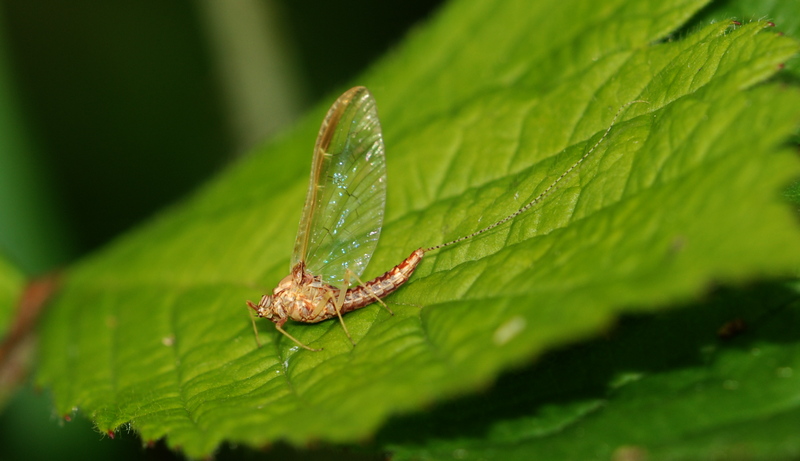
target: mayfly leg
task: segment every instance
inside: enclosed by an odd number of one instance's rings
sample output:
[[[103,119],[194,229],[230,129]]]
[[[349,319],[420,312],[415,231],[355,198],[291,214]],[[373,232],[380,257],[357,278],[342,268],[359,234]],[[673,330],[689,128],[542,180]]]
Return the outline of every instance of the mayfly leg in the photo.
[[[393,311],[389,308],[381,298],[376,294],[374,292],[370,285],[362,281],[358,275],[348,269],[344,276],[343,285],[339,292],[338,296],[332,299],[334,302],[334,308],[340,322],[344,331],[351,343],[355,346],[356,344],[351,336],[343,318],[343,313],[342,311],[345,305],[347,294],[350,289],[350,276],[354,277],[367,294],[372,297],[373,301],[379,303],[392,315],[394,315]]]
[[[261,348],[262,346],[260,339],[258,335],[259,334],[257,326],[255,321],[255,317],[253,316],[252,307],[248,304],[248,315],[251,321],[252,326],[254,333],[255,340],[258,348]],[[249,304],[253,303],[251,303],[248,301]]]
[[[356,344],[352,338],[347,328],[342,316],[342,308],[345,302],[347,291],[349,288],[349,276],[350,272],[349,270],[345,272],[343,281],[343,285],[339,291],[339,296],[335,298],[334,303],[334,308],[344,331],[349,340],[354,347]]]
[[[324,350],[321,348],[317,349],[309,347],[284,330],[281,325],[285,322],[275,323],[275,325],[277,330],[297,344],[299,346],[307,350],[314,352],[318,352]]]

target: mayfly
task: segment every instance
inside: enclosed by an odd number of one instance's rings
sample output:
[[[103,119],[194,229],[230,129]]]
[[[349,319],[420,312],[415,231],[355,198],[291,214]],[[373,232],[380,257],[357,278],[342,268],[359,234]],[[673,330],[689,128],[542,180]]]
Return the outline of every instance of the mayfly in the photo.
[[[317,352],[282,329],[288,319],[305,323],[314,323],[337,317],[350,341],[355,345],[342,318],[344,314],[376,302],[392,312],[382,300],[408,281],[426,253],[462,242],[502,225],[528,210],[550,193],[563,179],[587,158],[606,137],[621,111],[632,102],[620,108],[603,136],[580,158],[531,201],[503,219],[468,235],[432,247],[416,249],[401,263],[375,279],[363,283],[359,278],[366,267],[377,244],[383,222],[386,188],[386,173],[383,138],[374,99],[365,87],[356,87],[347,91],[334,102],[323,121],[315,145],[309,186],[293,252],[290,272],[270,294],[265,294],[258,304],[246,301],[258,316],[274,321],[275,328],[302,348]],[[355,280],[359,284],[351,288]]]

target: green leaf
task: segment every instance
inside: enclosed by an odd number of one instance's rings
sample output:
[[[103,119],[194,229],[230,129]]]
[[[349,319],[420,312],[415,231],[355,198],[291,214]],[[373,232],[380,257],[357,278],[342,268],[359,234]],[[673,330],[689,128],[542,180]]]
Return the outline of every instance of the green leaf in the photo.
[[[493,459],[528,460],[534,452],[537,459],[646,459],[650,460],[703,459],[796,459],[800,454],[800,442],[797,438],[800,415],[797,398],[800,387],[800,335],[785,326],[800,323],[800,287],[774,283],[740,291],[719,290],[707,302],[689,305],[657,316],[629,316],[608,337],[546,355],[538,365],[504,376],[490,392],[448,403],[427,413],[398,418],[381,430],[378,441],[394,450],[393,460]],[[740,325],[727,335],[715,334],[727,325]],[[419,427],[426,427],[425,438],[419,437]]]
[[[619,107],[638,99],[648,103],[629,106],[597,149],[545,202],[498,229],[427,256],[410,282],[387,300],[395,316],[374,305],[345,316],[357,347],[353,348],[335,320],[312,325],[286,324],[291,335],[323,352],[302,351],[263,321],[258,324],[263,348],[256,347],[244,300],[258,297],[285,276],[305,190],[314,136],[331,97],[290,134],[234,167],[191,199],[73,268],[44,327],[39,382],[51,389],[61,415],[78,408],[92,417],[100,431],[113,431],[128,423],[147,440],[162,438],[191,457],[209,454],[224,440],[258,446],[282,439],[298,444],[314,440],[348,443],[371,435],[388,417],[484,387],[504,371],[529,362],[546,351],[603,333],[621,314],[662,310],[699,295],[712,283],[733,283],[786,274],[800,263],[797,223],[778,192],[800,169],[791,151],[780,147],[800,118],[800,93],[794,88],[760,84],[799,49],[795,40],[772,33],[765,23],[715,23],[682,37],[655,43],[688,20],[704,1],[494,2],[455,1],[358,82],[371,88],[377,100],[386,142],[389,189],[384,233],[365,276],[375,277],[399,262],[413,250],[465,235],[512,213],[544,189],[602,137]],[[592,408],[570,406],[557,411],[587,412]]]
[[[16,376],[12,376],[19,370],[11,372],[6,368],[10,360],[7,354],[11,351],[6,349],[7,345],[4,341],[8,338],[9,331],[13,322],[13,317],[17,309],[17,303],[24,288],[25,278],[19,269],[15,267],[4,257],[0,254],[0,333],[0,387],[0,407],[4,406],[6,400],[17,383]]]
[[[700,14],[692,20],[692,24],[705,24],[715,20],[736,19],[741,22],[749,22],[757,20],[764,20],[769,21],[773,24],[777,32],[783,33],[796,39],[800,38],[800,4],[799,0],[777,1],[748,0],[715,1]],[[795,82],[800,75],[800,59],[796,56],[786,62],[786,70],[784,74],[791,75]]]
[[[0,257],[0,331],[6,331],[10,325],[15,307],[24,285],[24,275],[8,261],[4,257]]]

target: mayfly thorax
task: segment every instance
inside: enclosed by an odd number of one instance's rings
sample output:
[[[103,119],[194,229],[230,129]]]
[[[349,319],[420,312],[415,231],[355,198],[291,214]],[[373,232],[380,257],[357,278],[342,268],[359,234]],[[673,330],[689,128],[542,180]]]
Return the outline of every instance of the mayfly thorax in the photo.
[[[635,101],[622,106],[603,135],[592,147],[531,201],[501,220],[468,235],[432,247],[416,249],[401,263],[375,279],[363,283],[359,278],[367,265],[377,244],[383,222],[386,188],[386,173],[383,139],[374,99],[365,87],[354,87],[340,96],[329,110],[321,126],[314,149],[310,182],[293,252],[290,272],[269,295],[264,295],[258,304],[247,301],[258,317],[265,317],[274,322],[276,329],[303,348],[315,351],[285,331],[282,326],[290,319],[298,322],[313,323],[338,317],[347,336],[352,340],[341,315],[376,302],[391,312],[382,299],[395,291],[409,279],[426,253],[467,240],[504,224],[530,209],[556,188],[558,184],[587,158],[607,136],[622,110]]]

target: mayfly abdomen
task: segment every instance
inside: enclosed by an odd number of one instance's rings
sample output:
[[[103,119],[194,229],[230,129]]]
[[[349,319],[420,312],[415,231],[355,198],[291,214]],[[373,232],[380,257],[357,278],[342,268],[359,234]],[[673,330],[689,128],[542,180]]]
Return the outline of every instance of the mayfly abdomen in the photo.
[[[348,290],[341,312],[344,313],[352,311],[370,304],[387,296],[402,286],[411,276],[421,261],[424,255],[424,249],[417,249],[408,257],[399,264],[382,275],[376,278],[354,288]]]

